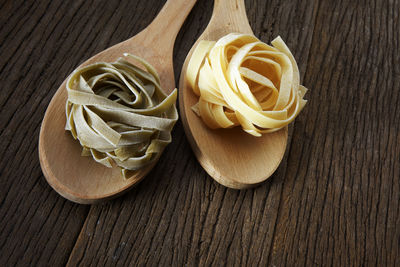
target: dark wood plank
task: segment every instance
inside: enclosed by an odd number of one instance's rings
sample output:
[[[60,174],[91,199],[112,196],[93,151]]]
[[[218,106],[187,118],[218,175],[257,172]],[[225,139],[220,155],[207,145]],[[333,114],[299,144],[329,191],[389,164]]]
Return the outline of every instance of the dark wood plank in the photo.
[[[43,1],[1,1],[0,6],[0,80],[2,84],[0,98],[1,115],[0,120],[0,171],[1,175],[0,198],[0,266],[27,265],[65,265],[89,211],[89,206],[77,205],[63,199],[50,188],[43,177],[39,164],[37,146],[40,124],[49,101],[60,84],[75,67],[86,58],[121,40],[126,39],[139,31],[149,23],[164,3],[141,1]]]
[[[312,89],[308,95],[310,102],[296,122],[282,198],[270,265],[293,266],[400,266],[400,218],[399,214],[400,196],[400,160],[399,109],[400,103],[399,32],[399,1],[321,1],[319,9],[304,83]]]
[[[310,101],[294,125],[289,151],[277,173],[266,183],[254,189],[241,191],[227,189],[213,182],[196,162],[179,121],[175,129],[173,141],[156,167],[145,180],[125,196],[113,201],[92,207],[74,204],[58,196],[47,184],[40,170],[37,152],[37,143],[41,119],[53,94],[65,77],[84,59],[139,32],[154,18],[164,1],[147,0],[133,1],[12,1],[0,1],[0,80],[2,84],[0,98],[0,176],[0,266],[33,265],[189,265],[331,266],[399,266],[400,242],[400,160],[399,108],[400,104],[399,27],[400,1],[310,1],[246,0],[249,19],[256,35],[266,42],[280,34],[297,57],[304,83],[310,90],[307,97]],[[207,24],[212,8],[212,1],[199,1],[178,37],[174,54],[177,81],[185,55]]]
[[[157,166],[142,183],[122,198],[100,205],[92,206],[87,219],[68,262],[70,266],[81,265],[166,265],[181,266],[185,264],[192,265],[267,265],[272,243],[286,166],[285,161],[271,180],[255,189],[239,191],[227,189],[213,182],[201,168],[195,159],[185,138],[181,123],[179,121],[173,133],[173,142],[166,150]],[[268,42],[279,33],[293,50],[304,73],[308,56],[317,8],[313,1],[300,1],[282,4],[278,1],[260,1],[246,1],[250,20],[256,35]],[[187,53],[208,22],[212,8],[212,1],[199,1],[190,15],[178,37],[175,49],[175,72],[178,79],[181,66]],[[293,12],[297,5],[305,11],[295,17]]]
[[[57,39],[62,33],[62,25],[70,24],[72,12],[63,18],[60,12],[57,17],[56,9],[67,14],[68,5],[47,1],[25,3],[24,1],[6,1],[1,8],[0,53],[1,82],[2,86],[0,97],[1,114],[0,121],[0,151],[2,155],[0,162],[1,183],[0,190],[0,262],[2,266],[47,264],[58,265],[66,262],[88,212],[88,207],[75,205],[59,197],[45,182],[39,165],[37,143],[41,120],[50,97],[49,92],[58,82],[57,71],[67,71],[68,65],[63,65],[65,54],[59,54],[55,57],[58,61],[53,61],[57,52],[53,47]],[[52,11],[46,14],[46,10]]]

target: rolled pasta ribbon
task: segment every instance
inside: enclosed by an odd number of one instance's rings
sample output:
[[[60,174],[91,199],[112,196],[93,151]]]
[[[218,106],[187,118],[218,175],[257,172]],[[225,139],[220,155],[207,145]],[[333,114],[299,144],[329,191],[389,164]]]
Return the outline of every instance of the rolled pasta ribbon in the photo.
[[[176,89],[168,96],[163,93],[158,75],[154,68],[144,60],[131,54],[124,54],[125,58],[129,58],[138,61],[145,69],[141,68],[122,58],[113,63],[99,62],[77,69],[70,75],[66,85],[68,96],[66,104],[66,114],[67,120],[65,129],[71,132],[74,139],[78,139],[83,149],[82,156],[92,156],[94,160],[109,168],[114,164],[121,168],[122,176],[126,178],[138,170],[152,163],[158,159],[166,146],[171,142],[171,131],[178,118],[178,114],[175,106],[177,95]]]
[[[240,125],[245,132],[255,136],[260,136],[264,133],[274,132],[284,127],[294,120],[308,101],[303,99],[307,89],[300,84],[300,77],[297,64],[291,52],[280,37],[272,41],[272,46],[267,45],[251,35],[231,33],[216,41],[200,41],[194,51],[188,64],[186,77],[195,94],[199,96],[199,101],[192,108],[195,113],[200,116],[206,125],[212,129],[221,128],[228,128]]]

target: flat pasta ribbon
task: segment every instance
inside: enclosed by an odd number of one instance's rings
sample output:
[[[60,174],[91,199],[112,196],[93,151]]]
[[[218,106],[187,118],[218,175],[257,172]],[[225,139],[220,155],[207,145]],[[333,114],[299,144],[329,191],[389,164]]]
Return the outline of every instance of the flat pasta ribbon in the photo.
[[[92,156],[94,160],[110,168],[113,163],[120,167],[124,178],[128,178],[136,171],[156,161],[164,149],[171,141],[171,131],[178,118],[178,114],[175,105],[177,94],[176,88],[168,97],[161,89],[159,76],[153,67],[146,61],[136,56],[129,54],[123,54],[128,58],[134,59],[143,65],[144,69],[136,66],[121,57],[114,63],[99,62],[77,69],[70,75],[66,85],[68,96],[66,104],[66,112],[67,120],[65,129],[71,132],[74,139],[78,139],[83,149],[82,156]]]
[[[300,84],[300,77],[297,64],[291,52],[280,37],[272,41],[272,46],[267,45],[251,35],[232,33],[223,37],[216,42],[202,40],[196,47],[188,64],[186,77],[195,94],[199,96],[199,102],[191,108],[199,116],[209,128],[228,128],[240,125],[245,132],[255,136],[260,136],[264,133],[274,132],[284,127],[294,120],[308,101],[303,99],[307,89]]]

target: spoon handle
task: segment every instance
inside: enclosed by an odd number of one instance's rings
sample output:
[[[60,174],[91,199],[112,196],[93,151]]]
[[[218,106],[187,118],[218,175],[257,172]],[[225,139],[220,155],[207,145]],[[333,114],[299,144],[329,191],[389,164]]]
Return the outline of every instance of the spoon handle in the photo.
[[[251,26],[249,24],[246,13],[246,9],[244,0],[214,0],[214,6],[213,13],[209,23],[210,28],[213,24],[219,28],[223,28],[221,26],[222,24],[225,32],[236,32],[247,33],[252,34]]]
[[[156,17],[152,22],[145,30],[148,35],[148,39],[149,43],[154,42],[161,44],[158,49],[164,50],[160,52],[172,51],[175,40],[178,33],[181,27],[197,0],[168,0],[164,6]]]

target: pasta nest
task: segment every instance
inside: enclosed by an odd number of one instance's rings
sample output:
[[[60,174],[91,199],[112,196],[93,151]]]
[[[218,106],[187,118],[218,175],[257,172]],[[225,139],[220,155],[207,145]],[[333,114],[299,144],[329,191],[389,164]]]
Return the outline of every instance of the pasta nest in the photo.
[[[303,98],[307,90],[304,86],[300,85],[300,77],[297,64],[291,52],[280,37],[272,41],[272,46],[267,45],[251,35],[231,33],[216,41],[200,41],[193,53],[187,68],[187,79],[195,94],[199,96],[199,101],[192,108],[208,127],[213,129],[220,128],[228,128],[240,125],[245,132],[255,136],[260,136],[264,133],[274,132],[284,127],[294,120],[307,102]]]
[[[77,69],[70,75],[66,85],[68,96],[66,104],[66,112],[67,120],[65,129],[70,131],[73,137],[78,140],[83,148],[82,156],[92,156],[94,160],[109,168],[115,165],[120,166],[123,177],[128,178],[132,173],[157,160],[165,147],[171,142],[171,131],[178,118],[178,114],[175,105],[177,94],[176,89],[168,96],[163,93],[158,75],[154,68],[148,63],[139,57],[129,54],[123,56],[136,60],[143,65],[144,69],[136,66],[122,58],[112,63],[100,62]]]

